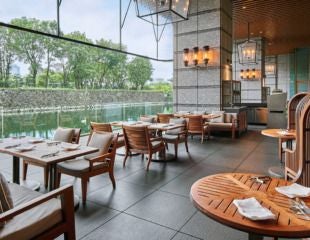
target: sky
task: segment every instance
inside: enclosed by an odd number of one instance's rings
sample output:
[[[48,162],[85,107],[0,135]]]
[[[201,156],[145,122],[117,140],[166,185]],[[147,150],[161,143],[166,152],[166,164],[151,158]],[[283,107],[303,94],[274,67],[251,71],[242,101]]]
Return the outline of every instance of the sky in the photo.
[[[84,32],[89,39],[96,40],[103,38],[118,43],[119,41],[119,0],[62,0],[60,12],[60,17],[61,29],[65,34],[70,32],[77,31]],[[156,43],[152,25],[136,17],[135,6],[134,0],[132,2],[123,28],[122,41],[127,47],[127,51],[156,58]],[[56,4],[57,0],[0,0],[0,21],[7,22],[14,18],[26,17],[29,18],[36,18],[42,20],[57,20]],[[173,37],[171,24],[165,30],[162,38],[159,44],[159,58],[164,59],[173,59],[173,50],[172,41]],[[168,79],[172,78],[173,67],[173,63],[165,63],[152,61],[154,70],[153,75],[153,79],[160,78]],[[130,0],[122,0],[122,9],[124,15]],[[26,66],[21,66],[22,73],[26,70]]]

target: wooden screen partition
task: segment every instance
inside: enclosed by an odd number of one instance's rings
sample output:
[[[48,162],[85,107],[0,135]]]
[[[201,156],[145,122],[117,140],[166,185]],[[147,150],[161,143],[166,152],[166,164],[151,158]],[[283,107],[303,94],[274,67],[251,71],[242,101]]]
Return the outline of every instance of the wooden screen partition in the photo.
[[[285,149],[285,178],[309,187],[310,185],[310,123],[310,93],[301,100],[296,109],[295,119],[296,125],[296,146],[295,150]]]
[[[296,129],[295,117],[296,109],[299,103],[308,93],[304,92],[294,95],[289,101],[288,106],[288,124],[287,128],[290,129]]]

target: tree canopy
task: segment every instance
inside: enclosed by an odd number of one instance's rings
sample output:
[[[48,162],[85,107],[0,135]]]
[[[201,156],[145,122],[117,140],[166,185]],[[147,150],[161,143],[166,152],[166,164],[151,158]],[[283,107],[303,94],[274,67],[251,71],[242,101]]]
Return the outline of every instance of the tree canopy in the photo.
[[[0,27],[0,87],[4,88],[15,87],[34,87],[57,88],[66,88],[83,89],[87,88],[96,89],[143,89],[147,81],[151,80],[153,70],[151,62],[147,59],[137,57],[129,59],[125,54],[82,45],[25,32],[7,28]],[[25,17],[11,20],[11,24],[54,34],[57,32],[57,25],[56,21],[42,21],[37,19]],[[83,33],[76,31],[65,35],[65,37],[76,39],[116,49],[119,48],[119,44],[103,39],[98,40],[94,42]],[[28,68],[28,75],[22,77],[14,75],[11,70],[14,64],[19,62],[25,64]],[[121,47],[126,50],[126,45]]]

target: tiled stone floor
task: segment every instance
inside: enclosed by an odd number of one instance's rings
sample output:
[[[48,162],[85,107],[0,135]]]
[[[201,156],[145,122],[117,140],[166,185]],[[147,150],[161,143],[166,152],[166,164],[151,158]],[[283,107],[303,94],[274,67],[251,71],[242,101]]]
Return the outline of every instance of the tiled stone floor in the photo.
[[[180,240],[206,239],[211,240],[247,240],[247,234],[222,225],[209,219],[194,208],[189,197],[190,187],[195,181],[204,176],[222,172],[251,172],[267,174],[268,167],[280,164],[277,155],[277,140],[262,136],[259,131],[253,128],[236,140],[223,137],[215,137],[201,144],[198,138],[189,141],[190,154],[186,153],[184,146],[180,146],[178,161],[166,163],[151,163],[149,172],[145,172],[146,160],[142,161],[140,156],[129,159],[125,168],[122,167],[122,157],[118,156],[115,165],[116,188],[114,191],[107,175],[103,175],[91,178],[88,191],[87,203],[85,207],[80,206],[76,214],[76,231],[78,239],[139,240],[150,239],[163,240],[167,239]],[[1,155],[1,170],[7,177],[11,179],[11,167],[12,163],[9,156]],[[30,166],[28,178],[43,182],[43,169]],[[63,175],[61,184],[74,183],[75,191],[80,196],[80,180]],[[41,191],[46,191],[41,187]]]

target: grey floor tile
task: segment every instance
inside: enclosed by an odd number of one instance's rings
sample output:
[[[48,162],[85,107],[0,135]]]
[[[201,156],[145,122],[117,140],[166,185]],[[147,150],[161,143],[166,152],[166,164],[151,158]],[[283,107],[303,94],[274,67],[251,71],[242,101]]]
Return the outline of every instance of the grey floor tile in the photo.
[[[146,186],[141,186],[134,184],[121,181],[116,181],[116,189],[113,189],[111,185],[108,185],[88,195],[88,200],[106,207],[109,207],[117,210],[122,211],[126,209],[142,199],[143,198],[155,190]]]
[[[194,237],[183,233],[177,233],[173,239],[171,240],[198,240],[199,238]]]
[[[178,173],[166,170],[164,167],[161,169],[152,168],[151,164],[149,171],[143,170],[145,169],[136,172],[127,177],[123,178],[122,181],[133,183],[138,185],[147,186],[147,187],[156,189],[166,184],[166,183],[170,181],[178,175],[180,175]],[[165,166],[170,163],[153,163],[154,165],[157,164],[163,164],[163,166]]]
[[[123,213],[117,216],[85,237],[83,240],[96,240],[100,239],[119,240],[169,240],[175,235],[175,231],[134,217]]]
[[[181,230],[181,232],[203,239],[208,240],[247,240],[248,238],[248,234],[228,227],[216,222],[199,212],[197,212],[190,220]]]
[[[136,204],[130,208],[125,212],[133,215],[158,224],[163,225],[176,230],[180,229],[190,218],[196,211],[189,199],[184,197],[164,192],[156,191]]]
[[[193,183],[202,177],[204,177],[213,174],[227,172],[233,172],[233,169],[225,168],[220,168],[222,167],[208,165],[208,164],[201,163],[196,165],[187,171],[186,171],[181,175],[178,176],[174,179],[162,187],[161,186],[160,190],[189,197],[190,189]]]

